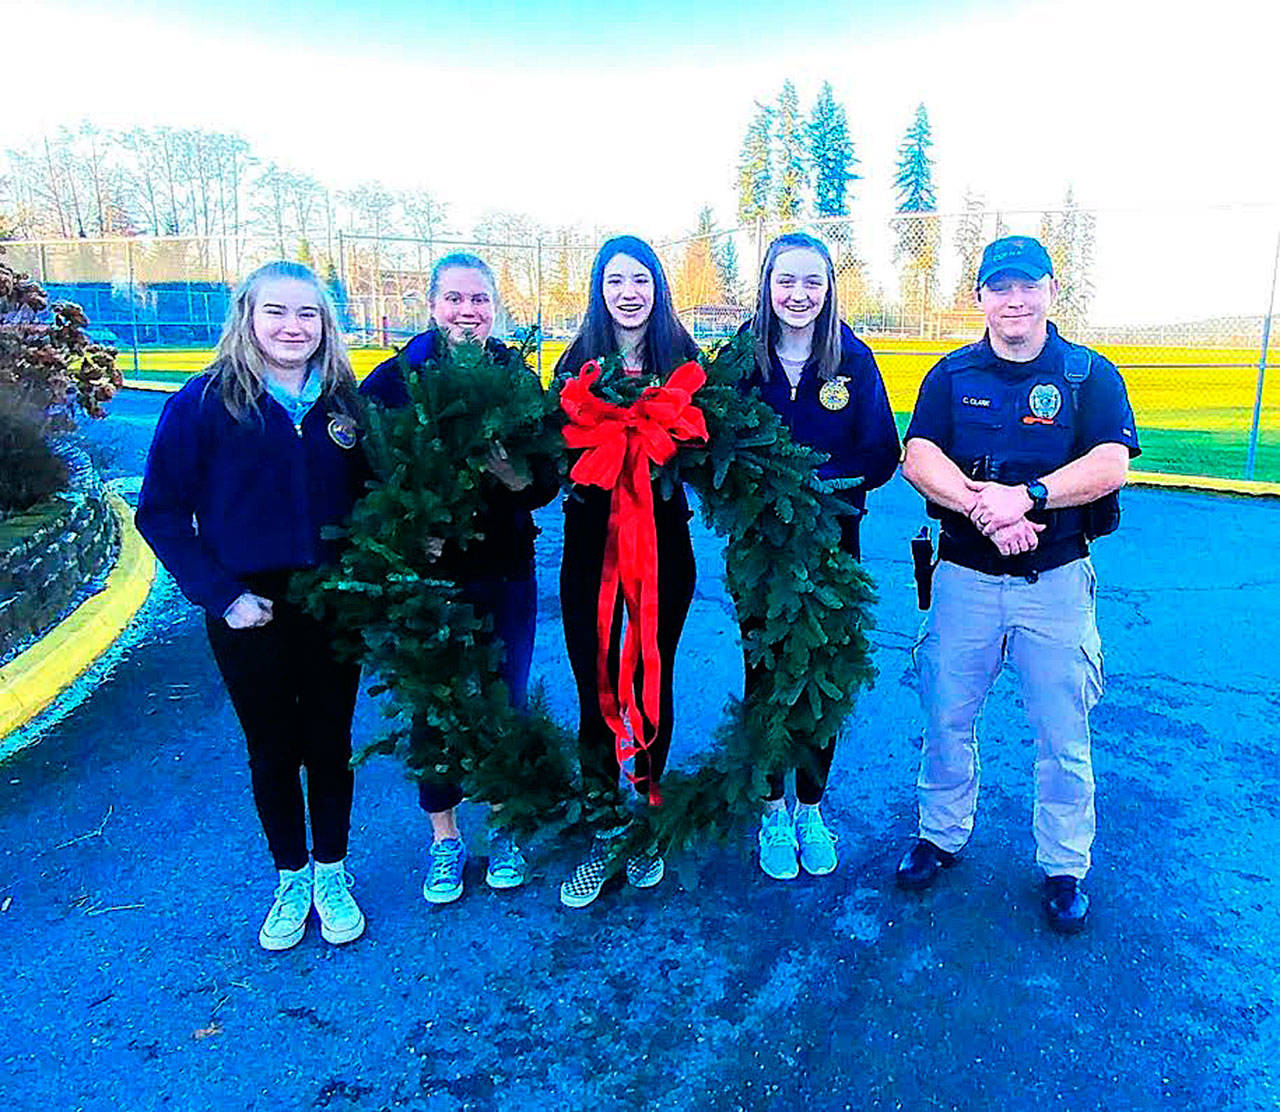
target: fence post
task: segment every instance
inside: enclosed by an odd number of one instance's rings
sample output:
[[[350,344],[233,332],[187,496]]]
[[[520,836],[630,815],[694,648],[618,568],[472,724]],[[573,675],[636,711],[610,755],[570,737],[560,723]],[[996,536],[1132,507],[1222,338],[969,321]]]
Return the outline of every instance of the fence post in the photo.
[[[1269,301],[1263,323],[1256,392],[1245,472],[1246,481],[1254,478],[1261,412],[1269,345],[1277,282],[1277,276],[1280,271],[1280,233],[1278,233]]]
[[[542,380],[543,362],[542,358],[543,342],[542,326],[543,322],[542,300],[543,272],[542,237],[538,236],[536,243],[536,277],[535,307],[536,315],[535,322],[537,343],[536,354],[536,367],[540,382]]]
[[[135,288],[135,277],[133,247],[133,242],[131,238],[126,240],[126,247],[128,282],[129,297],[132,327],[131,332],[131,343],[133,363],[133,370],[135,378],[140,376],[140,365],[138,347],[138,329],[137,296]]]

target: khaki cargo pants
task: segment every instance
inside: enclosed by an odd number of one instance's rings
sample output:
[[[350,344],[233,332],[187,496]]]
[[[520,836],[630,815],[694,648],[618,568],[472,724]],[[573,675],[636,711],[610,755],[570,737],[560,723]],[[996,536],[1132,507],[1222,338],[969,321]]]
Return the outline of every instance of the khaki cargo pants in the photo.
[[[1020,577],[987,575],[943,560],[937,567],[933,587],[933,605],[926,617],[915,652],[925,724],[918,780],[919,836],[950,852],[958,851],[972,834],[980,780],[980,766],[975,721],[1005,660],[1016,670],[1036,746],[1034,825],[1038,864],[1047,875],[1086,876],[1096,825],[1088,716],[1103,689],[1101,646],[1095,620],[1096,576],[1090,559],[1084,558],[1043,573],[1033,584]]]

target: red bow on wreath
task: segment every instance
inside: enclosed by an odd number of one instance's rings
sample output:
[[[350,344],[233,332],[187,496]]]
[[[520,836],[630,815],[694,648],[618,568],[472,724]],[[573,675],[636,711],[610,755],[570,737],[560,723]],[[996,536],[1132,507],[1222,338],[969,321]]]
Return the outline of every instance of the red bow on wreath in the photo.
[[[614,735],[619,765],[649,747],[653,739],[643,728],[646,719],[655,735],[659,724],[661,663],[657,637],[658,613],[657,548],[650,465],[667,463],[677,451],[677,441],[707,440],[705,417],[691,400],[707,378],[701,367],[692,360],[675,369],[664,385],[646,388],[635,402],[627,406],[614,405],[591,393],[601,369],[593,360],[563,386],[560,403],[570,423],[562,430],[567,447],[584,451],[569,473],[575,482],[612,491],[598,604],[597,688],[601,713]],[[618,691],[614,690],[608,671],[608,653],[619,589],[626,607],[627,625],[621,653]],[[636,705],[634,677],[637,663],[644,664],[641,703]],[[649,802],[656,806],[662,802],[656,784],[650,779]]]

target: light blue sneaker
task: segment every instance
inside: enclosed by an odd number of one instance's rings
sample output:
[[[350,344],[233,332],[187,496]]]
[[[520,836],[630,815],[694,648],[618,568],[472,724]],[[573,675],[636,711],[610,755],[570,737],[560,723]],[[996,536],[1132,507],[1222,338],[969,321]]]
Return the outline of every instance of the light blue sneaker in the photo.
[[[810,875],[817,876],[826,875],[834,871],[838,863],[836,852],[836,836],[826,825],[817,806],[797,806],[794,824],[799,850],[799,863]]]
[[[759,861],[761,869],[770,877],[777,880],[789,880],[798,876],[799,871],[797,838],[791,817],[784,807],[774,811],[769,811],[762,815],[759,836]]]
[[[515,888],[524,884],[527,876],[527,862],[518,846],[509,834],[499,830],[489,831],[488,840],[489,853],[486,874],[486,883],[490,888],[502,890]]]
[[[453,902],[460,898],[463,893],[464,869],[467,857],[466,847],[460,838],[451,838],[433,842],[428,852],[429,862],[428,874],[423,886],[423,896],[429,903],[442,904]]]

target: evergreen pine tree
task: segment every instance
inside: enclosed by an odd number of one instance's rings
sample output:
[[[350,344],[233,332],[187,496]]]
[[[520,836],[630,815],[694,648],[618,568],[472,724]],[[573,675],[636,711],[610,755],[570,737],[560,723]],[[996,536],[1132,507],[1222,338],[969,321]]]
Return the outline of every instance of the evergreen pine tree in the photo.
[[[741,299],[738,255],[733,234],[727,234],[722,239],[715,253],[715,262],[720,278],[720,283],[728,303],[736,305]]]
[[[745,134],[739,160],[738,175],[738,218],[741,223],[751,223],[766,214],[773,186],[773,163],[772,154],[773,132],[773,108],[758,105]]]
[[[898,150],[898,161],[894,179],[899,217],[894,222],[897,239],[894,258],[905,264],[901,277],[901,294],[908,321],[924,328],[926,315],[934,299],[941,231],[936,220],[917,215],[936,212],[936,197],[933,180],[933,161],[928,150],[933,144],[926,108],[920,104]]]
[[[777,159],[776,173],[777,183],[774,210],[784,223],[793,222],[800,216],[804,205],[804,194],[807,184],[804,125],[801,119],[797,93],[791,81],[786,80],[779,95],[776,111]]]
[[[985,199],[966,188],[963,205],[963,212],[953,241],[960,260],[960,270],[953,297],[954,306],[958,309],[973,309],[973,300],[981,254],[986,242],[985,232]]]
[[[1042,220],[1040,237],[1054,262],[1054,272],[1060,286],[1053,317],[1065,330],[1076,331],[1086,324],[1094,290],[1092,275],[1096,218],[1092,213],[1082,212],[1075,201],[1073,188],[1068,186],[1061,212],[1045,214]]]
[[[849,183],[861,178],[853,169],[858,163],[850,136],[845,108],[835,101],[831,83],[824,82],[813,107],[806,129],[810,165],[813,170],[814,209],[817,217],[848,215],[848,197]]]
[[[897,212],[936,212],[936,197],[933,182],[933,160],[928,151],[933,144],[926,108],[921,103],[917,108],[914,120],[908,128],[898,149],[898,160],[894,181],[898,201]]]

